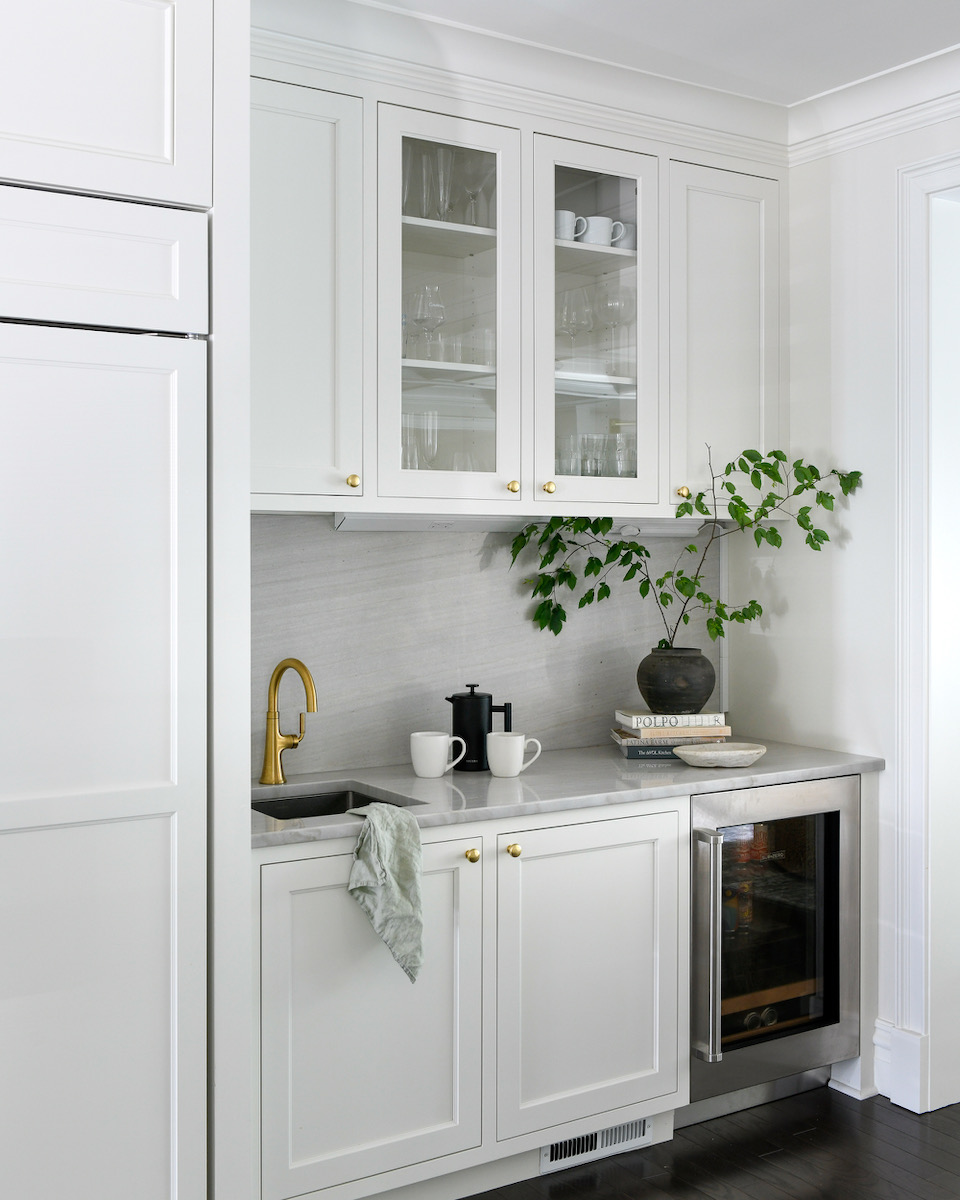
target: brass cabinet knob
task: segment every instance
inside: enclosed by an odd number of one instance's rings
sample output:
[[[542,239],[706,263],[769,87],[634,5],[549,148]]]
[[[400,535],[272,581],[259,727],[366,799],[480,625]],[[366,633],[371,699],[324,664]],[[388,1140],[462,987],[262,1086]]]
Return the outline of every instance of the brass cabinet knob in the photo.
[[[480,858],[480,851],[474,847],[465,851],[465,856],[468,861],[475,864]]]
[[[515,858],[520,856],[522,852],[522,847],[518,844],[514,843],[508,845],[506,849],[508,854]]]
[[[691,490],[685,485],[677,489],[677,495],[684,499],[688,499],[691,495]]]
[[[359,487],[361,481],[359,476],[355,474],[352,474],[347,477],[346,482],[349,487],[354,488]]]
[[[543,485],[543,491],[549,494],[553,494],[556,490],[556,483],[552,481],[549,481]]]
[[[508,491],[515,493],[519,492],[521,486],[519,481],[515,480],[511,480],[506,486]]]

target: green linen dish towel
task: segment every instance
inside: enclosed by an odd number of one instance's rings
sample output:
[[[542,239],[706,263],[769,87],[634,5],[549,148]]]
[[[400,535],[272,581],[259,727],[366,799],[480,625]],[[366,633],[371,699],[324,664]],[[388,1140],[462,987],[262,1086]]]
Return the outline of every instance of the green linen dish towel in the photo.
[[[422,942],[421,843],[418,823],[409,811],[396,805],[377,802],[352,810],[353,814],[366,817],[358,839],[347,889],[367,915],[374,929],[411,981],[415,982],[422,965]]]

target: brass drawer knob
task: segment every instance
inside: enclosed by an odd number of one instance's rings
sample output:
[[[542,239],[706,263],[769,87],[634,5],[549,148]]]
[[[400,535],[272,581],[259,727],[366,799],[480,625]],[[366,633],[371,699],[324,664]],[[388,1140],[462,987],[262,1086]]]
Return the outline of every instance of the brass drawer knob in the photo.
[[[521,486],[519,481],[515,480],[511,480],[506,486],[508,491],[515,493],[519,492]]]
[[[475,864],[480,858],[480,851],[474,847],[465,851],[465,856],[468,861]]]
[[[508,854],[515,858],[520,856],[522,852],[522,847],[518,844],[514,843],[508,845],[506,849]]]
[[[346,482],[349,487],[354,488],[359,487],[360,483],[360,477],[356,474],[352,474],[347,477]]]
[[[552,481],[549,481],[543,485],[543,491],[549,494],[553,494],[556,490],[556,483]]]
[[[677,489],[677,495],[684,499],[688,499],[691,495],[691,490],[685,485]]]

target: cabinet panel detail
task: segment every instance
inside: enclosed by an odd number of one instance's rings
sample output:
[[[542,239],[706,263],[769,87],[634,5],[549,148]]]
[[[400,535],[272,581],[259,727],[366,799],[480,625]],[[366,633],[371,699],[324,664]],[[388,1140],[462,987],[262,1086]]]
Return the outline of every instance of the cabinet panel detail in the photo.
[[[363,1177],[480,1144],[480,871],[464,857],[475,841],[429,844],[423,849],[424,967],[412,986],[346,889],[353,858],[349,855],[264,866],[261,876],[262,922],[263,1196],[270,1200]]]
[[[205,214],[10,187],[0,187],[0,260],[4,265],[0,282],[0,316],[48,322],[186,332],[205,333],[208,327],[206,218]]]
[[[0,324],[0,484],[7,521],[3,533],[3,560],[8,583],[0,596],[0,675],[17,682],[18,704],[11,706],[5,734],[24,751],[9,757],[0,791],[7,798],[171,787],[178,780],[203,772],[205,648],[204,610],[205,410],[205,346],[204,342],[56,328]],[[37,745],[38,722],[56,742],[55,754]]]
[[[0,954],[4,965],[0,997],[0,1055],[5,1083],[0,1101],[0,1137],[5,1193],[18,1198],[77,1194],[78,1180],[95,1181],[98,1196],[168,1200],[177,1190],[170,1168],[176,1160],[176,1015],[170,1003],[175,990],[173,900],[175,822],[166,816],[149,819],[113,820],[0,833]],[[184,1026],[202,1026],[202,982]],[[201,1043],[189,1047],[202,1071],[204,1050]],[[202,1087],[201,1107],[190,1115],[202,1138]],[[196,1142],[196,1135],[184,1128],[184,1142]]]
[[[709,444],[715,472],[746,447],[764,451],[781,447],[780,390],[779,187],[773,180],[675,162],[671,163],[670,368],[671,406],[674,416],[671,499],[676,502],[675,489],[683,484],[696,491],[707,485],[706,448]]]
[[[680,1085],[677,1052],[678,963],[678,816],[670,813],[504,835],[500,838],[498,936],[498,1136],[505,1139],[675,1092]],[[511,858],[503,850],[515,835],[522,843],[522,856]]]
[[[88,0],[81,5],[52,0],[34,0],[10,13],[0,51],[0,111],[7,117],[0,135],[4,177],[77,190],[209,206],[211,198],[212,78],[212,0]]]
[[[254,80],[252,123],[252,291],[251,296],[252,492],[342,496],[363,494],[362,435],[362,324],[363,228],[362,101],[358,98],[264,80]]]

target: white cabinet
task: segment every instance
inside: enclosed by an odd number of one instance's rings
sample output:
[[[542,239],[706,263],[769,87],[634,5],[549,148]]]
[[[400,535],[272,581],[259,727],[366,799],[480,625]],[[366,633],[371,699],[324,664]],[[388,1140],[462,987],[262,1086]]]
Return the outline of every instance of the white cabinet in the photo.
[[[83,5],[56,0],[33,0],[8,9],[0,49],[0,156],[3,178],[81,192],[134,197],[204,207],[211,204],[213,0],[87,0]]]
[[[521,471],[520,424],[520,221],[519,135],[518,130],[382,104],[379,112],[378,403],[379,494],[386,497],[466,498],[517,504]]]
[[[333,497],[363,493],[362,436],[363,320],[362,304],[363,238],[362,101],[356,97],[258,79],[252,86],[252,237],[251,258],[252,486],[255,507],[270,508],[279,502],[274,497]]]
[[[253,364],[254,368],[254,507],[260,510],[481,515],[511,521],[511,514],[584,513],[635,518],[673,516],[677,488],[705,483],[705,442],[722,463],[744,448],[782,449],[779,342],[781,323],[779,186],[777,180],[672,160],[665,150],[585,127],[578,138],[558,136],[555,123],[518,112],[500,124],[491,110],[462,104],[454,115],[435,112],[436,97],[409,95],[409,104],[388,103],[376,89],[358,79],[355,98],[257,79],[254,110]]]
[[[261,885],[262,947],[261,951],[262,1171],[264,1200],[277,1200],[465,1150],[480,1145],[480,993],[482,868],[465,857],[479,843],[456,839],[423,846],[424,965],[414,986],[396,963],[347,889],[353,854],[264,865]]]
[[[254,883],[260,906],[262,1196],[277,1200],[350,1183],[350,1197],[377,1193],[677,1108],[687,1101],[687,868],[685,800],[663,802],[656,810],[598,818],[577,812],[424,832],[424,968],[412,987],[346,889],[353,858],[342,843],[314,844],[315,857],[302,857],[305,845],[262,852]]]
[[[534,137],[536,220],[534,230],[536,353],[535,460],[533,498],[569,514],[571,504],[609,503],[655,505],[660,497],[660,457],[667,421],[661,410],[658,364],[658,163],[656,157],[540,135]]]
[[[141,329],[153,331],[203,333],[208,330],[207,221],[203,213],[0,185],[0,258],[5,266],[0,284],[0,317],[78,325]]]
[[[669,499],[677,503],[676,489],[685,485],[698,492],[708,484],[707,449],[709,445],[715,472],[744,449],[784,449],[785,430],[780,419],[781,326],[779,185],[776,180],[677,162],[670,163],[670,384],[672,431]]]
[[[5,978],[0,1006],[0,1059],[4,1064],[0,1122],[5,1192],[27,1200],[82,1192],[103,1197],[200,1200],[205,1188],[206,558],[206,344],[202,341],[0,322],[0,549],[5,581],[0,593],[0,671],[11,699],[4,709],[5,762],[0,788],[0,946]]]
[[[497,982],[498,986],[498,1135],[502,1140],[604,1113],[607,1125],[617,1123],[616,1110],[664,1096],[664,1110],[679,1104],[680,967],[683,942],[679,910],[680,816],[675,811],[574,825],[512,831],[498,838]]]

